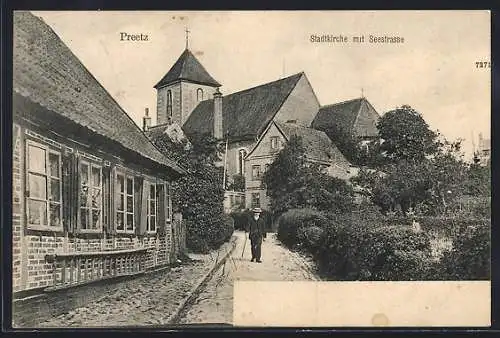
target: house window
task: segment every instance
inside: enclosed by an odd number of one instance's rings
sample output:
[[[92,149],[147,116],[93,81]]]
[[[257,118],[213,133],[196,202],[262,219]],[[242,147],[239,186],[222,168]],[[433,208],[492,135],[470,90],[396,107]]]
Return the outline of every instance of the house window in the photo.
[[[245,170],[244,169],[244,160],[247,155],[247,151],[244,149],[240,149],[238,153],[238,172],[240,175],[244,175]]]
[[[155,232],[157,225],[158,203],[158,190],[156,184],[149,184],[149,194],[147,200],[147,232]]]
[[[253,165],[252,168],[252,178],[255,180],[257,180],[261,178],[261,166],[259,165]]]
[[[252,208],[256,208],[260,207],[260,193],[258,192],[256,193],[252,193],[251,198],[252,196],[251,205]]]
[[[79,189],[80,193],[79,222],[79,230],[98,230],[102,229],[102,194],[103,190],[102,177],[102,167],[92,163],[81,160],[79,167],[80,183]]]
[[[62,227],[62,193],[61,170],[61,153],[51,149],[47,146],[37,143],[31,141],[27,141],[27,157],[26,161],[27,179],[27,217],[28,225],[38,227],[49,227],[51,228]]]
[[[271,139],[271,149],[274,150],[275,150],[279,149],[279,137],[277,136],[272,136]]]
[[[198,102],[203,100],[203,90],[200,88],[198,88],[197,91],[197,100]]]
[[[116,195],[116,200],[117,204],[116,209],[116,230],[119,231],[129,232],[133,232],[135,228],[134,217],[135,212],[134,191],[134,177],[128,175],[122,174],[117,174],[117,180],[116,184],[117,188]]]
[[[172,94],[171,90],[168,90],[167,93],[167,119],[170,121],[172,117]]]

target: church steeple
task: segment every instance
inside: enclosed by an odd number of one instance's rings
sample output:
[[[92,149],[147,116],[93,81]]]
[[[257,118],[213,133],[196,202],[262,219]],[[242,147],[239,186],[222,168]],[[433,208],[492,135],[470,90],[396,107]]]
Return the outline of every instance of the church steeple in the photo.
[[[189,30],[186,26],[185,31],[185,38],[186,48],[171,68],[154,87],[157,91],[157,124],[172,123],[176,123],[182,126],[199,102],[211,98],[217,88],[221,86],[207,71],[200,62],[189,49]]]
[[[161,87],[180,80],[207,85],[215,87],[219,87],[221,86],[206,70],[189,49],[185,49],[184,51],[175,63],[162,79],[153,87],[157,89]]]

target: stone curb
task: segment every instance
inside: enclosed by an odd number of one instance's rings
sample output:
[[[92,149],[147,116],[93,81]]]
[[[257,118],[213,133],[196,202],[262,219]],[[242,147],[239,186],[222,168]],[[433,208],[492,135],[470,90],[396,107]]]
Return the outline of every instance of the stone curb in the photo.
[[[189,295],[179,304],[175,310],[167,319],[165,324],[176,324],[183,310],[198,296],[202,289],[204,284],[208,281],[233,252],[235,250],[238,237],[234,235],[231,239],[231,247],[224,255],[220,260],[216,262],[208,272],[202,277],[198,281],[189,293]]]

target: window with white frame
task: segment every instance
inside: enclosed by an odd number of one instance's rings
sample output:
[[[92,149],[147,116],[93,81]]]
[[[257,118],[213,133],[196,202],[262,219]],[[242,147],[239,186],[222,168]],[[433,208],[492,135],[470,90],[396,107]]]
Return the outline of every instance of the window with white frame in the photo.
[[[80,204],[78,217],[79,219],[79,229],[84,231],[87,230],[102,230],[102,219],[103,201],[102,194],[103,190],[102,177],[102,166],[96,164],[89,161],[81,160],[79,165],[80,185],[79,189],[80,197]]]
[[[157,225],[158,205],[158,197],[157,185],[153,183],[145,183],[149,185],[149,194],[147,198],[147,232],[156,232]]]
[[[27,188],[27,221],[29,226],[55,228],[62,227],[62,192],[61,169],[61,153],[52,149],[45,145],[28,140],[26,144],[26,162]]]
[[[278,150],[279,148],[279,137],[277,136],[272,136],[271,139],[271,149],[274,150]]]
[[[252,178],[255,180],[257,180],[261,178],[261,166],[259,165],[252,165]]]
[[[116,230],[126,232],[133,232],[135,229],[135,217],[134,219],[135,212],[134,189],[134,177],[121,173],[117,173],[116,186],[116,194],[115,199],[117,203],[116,206]]]

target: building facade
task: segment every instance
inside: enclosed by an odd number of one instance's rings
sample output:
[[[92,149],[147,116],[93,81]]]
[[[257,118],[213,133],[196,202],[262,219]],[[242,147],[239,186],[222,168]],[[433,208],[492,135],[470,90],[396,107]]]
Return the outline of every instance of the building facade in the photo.
[[[13,274],[12,285],[15,299],[27,294],[52,291],[82,285],[99,280],[135,274],[167,265],[175,259],[176,237],[172,212],[170,183],[185,172],[177,163],[160,153],[135,124],[59,38],[42,20],[27,12],[16,12],[14,16],[13,73],[13,240]]]

